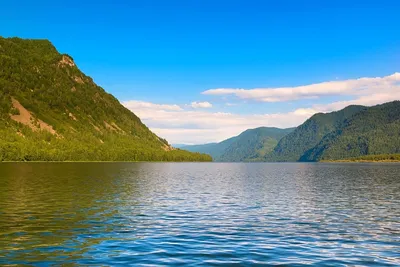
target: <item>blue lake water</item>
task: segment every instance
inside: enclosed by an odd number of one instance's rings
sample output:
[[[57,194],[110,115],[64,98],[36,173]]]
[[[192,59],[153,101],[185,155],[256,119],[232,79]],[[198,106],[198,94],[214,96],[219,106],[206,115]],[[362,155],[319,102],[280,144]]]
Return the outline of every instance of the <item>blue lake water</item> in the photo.
[[[25,265],[50,266],[54,264],[117,266],[263,266],[267,265],[306,266],[396,266],[400,265],[400,164],[365,164],[337,163],[333,164],[269,163],[2,163],[0,167],[0,265]]]

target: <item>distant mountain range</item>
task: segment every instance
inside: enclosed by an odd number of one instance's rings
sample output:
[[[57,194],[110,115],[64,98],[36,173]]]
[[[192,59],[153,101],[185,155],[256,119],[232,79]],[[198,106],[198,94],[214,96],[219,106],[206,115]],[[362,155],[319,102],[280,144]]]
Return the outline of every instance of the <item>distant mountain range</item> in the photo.
[[[275,148],[281,138],[294,130],[294,128],[284,129],[265,127],[261,127],[259,128],[247,130],[237,136],[230,138],[219,143],[212,143],[201,145],[184,146],[180,148],[190,151],[204,153],[211,155],[215,161],[235,162],[244,161],[263,161],[265,156]]]
[[[170,146],[167,141],[157,136],[146,127],[137,116],[120,104],[118,100],[93,82],[94,81],[79,70],[72,57],[66,54],[60,54],[48,40],[29,40],[17,38],[0,38],[0,161],[207,161],[211,160],[211,156],[175,149]]]
[[[371,107],[359,106],[349,106],[339,111],[324,114],[320,113],[316,114],[295,129],[259,128],[245,131],[240,135],[226,140],[220,143],[181,147],[183,149],[205,153],[212,156],[215,161],[264,161],[281,162],[335,160],[346,159],[368,155],[391,154],[400,153],[400,100]]]
[[[336,160],[382,154],[387,155],[400,153],[400,102],[396,101],[372,107],[350,106],[336,112],[316,114],[296,128],[284,129],[262,127],[245,131],[239,135],[217,143],[182,147],[178,150],[169,145],[167,141],[157,136],[146,127],[137,116],[120,104],[117,99],[95,84],[93,80],[80,71],[71,56],[59,53],[48,40],[27,40],[16,38],[0,38],[0,161],[90,161],[210,161],[212,156],[215,161],[307,161]]]

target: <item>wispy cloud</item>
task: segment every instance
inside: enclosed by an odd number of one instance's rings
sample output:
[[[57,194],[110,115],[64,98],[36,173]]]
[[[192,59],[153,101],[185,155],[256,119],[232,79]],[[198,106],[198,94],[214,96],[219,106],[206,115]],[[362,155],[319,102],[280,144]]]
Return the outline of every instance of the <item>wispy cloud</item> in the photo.
[[[211,108],[212,106],[212,104],[208,102],[193,102],[189,105],[193,108]]]
[[[131,101],[127,101],[123,102],[123,105],[129,109],[135,112],[135,110],[149,109],[162,110],[175,111],[179,111],[183,110],[180,106],[175,104],[171,105],[167,104],[157,104],[149,102],[142,101],[130,100]]]
[[[235,106],[238,104],[234,103],[228,103],[230,102],[224,104],[227,106]]]
[[[339,110],[349,105],[363,105],[370,106],[400,99],[400,74],[396,73],[392,75],[380,78],[365,78],[335,82],[328,82],[315,85],[303,86],[292,88],[293,94],[288,94],[288,89],[282,89],[284,93],[278,92],[279,88],[272,89],[275,93],[269,96],[282,101],[289,99],[297,99],[301,97],[318,97],[337,94],[343,96],[346,100],[322,104],[317,103],[313,105],[277,113],[257,114],[240,114],[221,112],[213,112],[191,108],[185,109],[178,105],[160,104],[131,100],[122,103],[141,118],[144,123],[153,131],[160,136],[167,139],[171,143],[178,143],[195,144],[220,141],[238,134],[247,129],[265,126],[281,127],[282,128],[298,126],[314,114],[320,112],[329,112]],[[188,107],[208,107],[207,102],[194,102],[189,105],[182,105]],[[254,94],[250,92],[247,96],[259,100],[260,93]],[[257,89],[262,91],[261,100],[266,94],[265,89]]]
[[[241,99],[251,100],[265,102],[282,102],[303,99],[316,99],[325,96],[350,95],[361,98],[376,93],[391,93],[395,90],[399,90],[400,77],[400,73],[395,73],[386,77],[364,78],[354,79],[339,81],[331,81],[308,85],[293,87],[269,88],[256,88],[252,89],[230,88],[225,88],[211,89],[203,92],[204,95],[214,95],[218,96],[233,95]]]
[[[307,118],[312,114],[305,112],[300,112],[296,111],[284,113],[264,114],[238,114],[222,112],[212,112],[196,110],[172,110],[169,105],[154,104],[146,102],[143,104],[138,101],[129,101],[121,103],[140,117],[143,122],[153,131],[160,136],[167,139],[171,143],[185,143],[189,144],[196,143],[203,143],[220,141],[238,134],[247,129],[264,126],[289,127],[296,126]]]

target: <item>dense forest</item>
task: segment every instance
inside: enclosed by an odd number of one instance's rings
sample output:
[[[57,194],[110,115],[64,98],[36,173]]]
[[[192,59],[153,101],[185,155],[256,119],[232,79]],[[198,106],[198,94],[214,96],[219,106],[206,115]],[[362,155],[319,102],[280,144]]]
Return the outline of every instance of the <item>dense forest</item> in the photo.
[[[214,161],[229,162],[236,162],[263,161],[263,158],[270,152],[271,152],[278,143],[281,138],[294,130],[293,128],[287,129],[282,129],[270,127],[258,127],[260,128],[250,129],[245,131],[239,135],[228,139],[218,143],[190,146],[185,146],[181,148],[191,151],[206,153],[212,156]]]
[[[47,40],[27,40],[16,38],[0,38],[0,161],[211,161],[211,156],[172,148],[167,141],[157,136],[148,129],[136,115],[121,105],[117,99],[95,84],[93,80],[81,72],[75,64],[71,56],[59,53],[53,45]]]
[[[328,134],[312,149],[308,151],[302,156],[301,160],[306,161],[332,160],[357,157],[367,155],[393,154],[400,153],[400,101],[396,101],[376,106],[365,109],[344,121],[340,128]]]
[[[335,160],[322,160],[325,162],[400,162],[400,154],[375,154],[373,155],[369,155],[356,157],[343,159]]]
[[[332,160],[344,159],[358,157],[368,155],[391,154],[400,153],[400,101],[396,101],[371,107],[355,106],[350,106],[340,111],[324,114],[316,114],[281,140],[272,152],[265,157],[265,161],[309,161]]]
[[[345,120],[365,108],[361,106],[350,106],[342,110],[326,114],[320,113],[314,115],[288,135],[282,138],[272,152],[266,155],[265,160],[268,161],[299,161],[303,154],[317,145],[325,135],[337,129]]]

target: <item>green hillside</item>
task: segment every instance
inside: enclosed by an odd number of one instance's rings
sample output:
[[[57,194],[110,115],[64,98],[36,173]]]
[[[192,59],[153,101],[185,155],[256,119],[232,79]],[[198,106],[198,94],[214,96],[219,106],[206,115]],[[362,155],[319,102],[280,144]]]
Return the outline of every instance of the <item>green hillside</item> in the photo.
[[[396,101],[376,106],[364,110],[358,113],[343,123],[342,127],[324,137],[319,144],[315,146],[312,150],[306,152],[300,160],[307,161],[334,160],[358,157],[368,155],[393,154],[400,153],[400,101]]]
[[[230,138],[219,143],[215,143],[195,146],[186,146],[181,148],[191,151],[199,152],[208,154],[212,156],[214,161],[232,162],[247,161],[262,161],[264,157],[267,153],[271,152],[281,138],[292,131],[294,129],[284,129],[263,127],[247,130],[237,136]]]
[[[17,161],[63,161],[67,160],[86,161],[90,160],[111,161],[204,161],[211,160],[210,156],[174,149],[164,139],[160,138],[153,133],[130,111],[121,105],[117,99],[95,84],[93,80],[81,72],[75,64],[71,56],[60,54],[48,40],[25,40],[17,38],[0,38],[0,161],[10,160]]]
[[[350,106],[342,110],[326,114],[320,113],[314,115],[309,119],[289,134],[282,138],[272,152],[266,155],[265,160],[268,161],[299,161],[304,154],[309,150],[315,147],[327,134],[340,128],[344,121],[362,110],[367,109],[362,106]]]
[[[305,161],[338,160],[351,158],[355,158],[367,155],[395,154],[400,152],[400,102],[396,101],[372,107],[350,106],[340,111],[324,114],[316,114],[299,127],[293,132],[282,139],[272,152],[264,158],[268,161]]]
[[[218,160],[221,161],[233,162],[238,161],[263,161],[264,156],[273,150],[278,143],[280,139],[294,130],[292,128],[288,129],[284,129],[265,127],[259,127],[261,128],[251,129],[247,130],[239,135],[229,146],[219,158]]]
[[[368,155],[356,157],[342,159],[332,160],[321,160],[324,162],[396,162],[400,162],[400,154],[375,154],[371,155]]]

